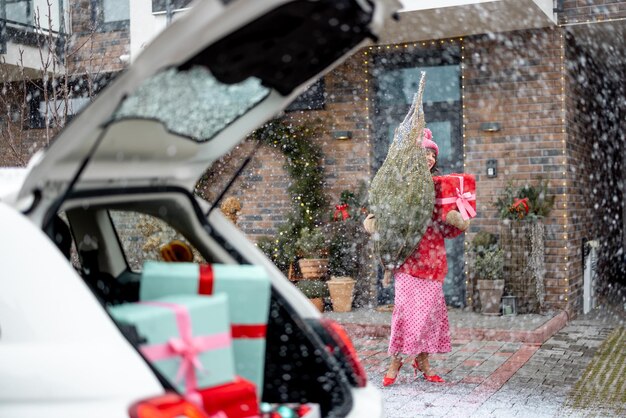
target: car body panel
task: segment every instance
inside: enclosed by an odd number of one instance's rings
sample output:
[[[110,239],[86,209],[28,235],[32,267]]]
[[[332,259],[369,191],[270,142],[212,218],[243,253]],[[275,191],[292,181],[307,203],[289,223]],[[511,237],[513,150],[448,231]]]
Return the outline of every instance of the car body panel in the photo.
[[[0,286],[0,416],[28,416],[21,407],[28,410],[34,402],[39,406],[83,402],[125,404],[164,392],[163,388],[148,365],[122,335],[68,261],[44,233],[25,217],[7,205],[0,203],[0,216],[3,232],[0,247],[2,269]],[[28,246],[15,244],[28,242]]]
[[[295,2],[280,0],[222,2],[214,0],[203,0],[159,35],[97,98],[69,123],[38,161],[33,162],[17,197],[11,193],[13,207],[23,208],[28,204],[25,217],[0,202],[0,228],[5,239],[0,241],[0,262],[3,266],[0,285],[0,416],[35,416],[45,408],[45,416],[124,416],[130,403],[164,393],[164,386],[144,359],[124,337],[91,291],[50,239],[47,222],[63,208],[61,200],[71,195],[77,205],[76,193],[101,193],[84,199],[87,206],[99,199],[107,203],[124,200],[123,193],[132,188],[143,188],[148,193],[179,186],[191,196],[196,182],[212,163],[227,153],[251,132],[283,109],[313,80],[340,63],[339,58],[293,88],[269,89],[260,101],[232,120],[212,137],[198,139],[180,133],[149,117],[115,117],[123,113],[123,101],[140,92],[142,83],[158,74],[180,68],[203,52],[207,46],[282,5]],[[209,213],[209,223],[245,260],[268,269],[273,286],[308,333],[315,334],[301,318],[320,318],[320,313],[246,237],[217,211]],[[347,401],[345,407],[352,407],[349,417],[378,417],[382,415],[380,394],[374,387],[354,388],[339,376]],[[400,5],[394,0],[353,0],[365,9],[377,6],[367,29],[375,35],[387,16]],[[223,261],[233,262],[225,248],[207,250]],[[203,234],[202,213],[196,213],[195,225]],[[352,50],[341,51],[344,58],[367,41],[364,37]],[[327,364],[339,367],[324,351]],[[121,192],[120,196],[106,196],[106,191]],[[17,243],[28,242],[28,249],[18,248]],[[307,334],[316,345],[320,338]],[[200,203],[205,214],[209,204]],[[40,230],[44,226],[49,237]]]

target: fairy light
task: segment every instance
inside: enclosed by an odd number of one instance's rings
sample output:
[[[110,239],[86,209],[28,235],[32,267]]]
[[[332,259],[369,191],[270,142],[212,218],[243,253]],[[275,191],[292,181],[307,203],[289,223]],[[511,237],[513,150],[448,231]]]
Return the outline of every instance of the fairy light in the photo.
[[[461,81],[460,79],[461,89],[462,135],[463,157],[463,163],[464,171],[466,171],[467,163],[466,119],[465,108],[466,110],[465,101],[465,48],[462,36],[458,38],[460,49],[460,55],[461,59],[460,66]],[[468,269],[469,251],[469,243],[465,236],[464,249],[465,269],[466,285],[467,303],[471,308],[472,304],[472,293],[467,291],[469,287],[469,273]],[[453,38],[449,42],[454,43]]]
[[[371,97],[370,89],[371,81],[369,67],[372,62],[372,55],[377,51],[384,52],[407,50],[410,48],[437,46],[438,42],[434,41],[427,41],[387,45],[383,45],[371,46],[364,50],[362,59],[364,84],[366,131],[367,153],[372,159],[371,150],[372,146],[371,142],[370,127],[370,95]],[[461,60],[460,66],[461,74],[462,122],[463,120],[463,145],[464,171],[467,166],[465,161],[467,156],[466,149],[466,128],[465,105],[464,101],[465,97],[465,77],[464,73],[465,67],[464,62],[465,58],[464,37],[454,38],[439,40],[439,45],[454,44],[459,43]],[[468,279],[469,273],[468,269],[469,249],[469,242],[465,241],[464,253],[465,261],[465,278],[466,290],[470,284]],[[472,298],[468,291],[467,303],[471,306]]]
[[[370,85],[369,80],[369,66],[371,59],[371,54],[374,48],[370,46],[368,49],[363,52],[364,56],[363,57],[364,81],[365,111],[366,149],[368,158],[373,158],[372,153],[370,137],[370,133],[369,96],[370,95],[369,90]],[[380,49],[380,46],[377,48]]]
[[[566,139],[567,135],[566,130],[566,110],[565,69],[565,40],[563,30],[560,31],[560,71],[561,75],[560,79],[561,83],[561,119],[562,127],[561,131],[562,135],[562,164],[563,192],[562,196],[563,202],[563,238],[565,243],[564,248],[563,268],[564,282],[565,284],[563,294],[564,301],[568,304],[569,297],[568,264],[568,245],[567,241],[568,237],[567,198],[567,146]]]

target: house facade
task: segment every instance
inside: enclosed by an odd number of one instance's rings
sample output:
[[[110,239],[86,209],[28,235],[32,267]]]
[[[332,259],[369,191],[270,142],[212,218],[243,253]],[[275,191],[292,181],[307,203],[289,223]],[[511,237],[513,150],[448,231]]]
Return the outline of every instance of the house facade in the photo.
[[[321,119],[326,131],[313,140],[322,147],[326,191],[334,203],[343,190],[356,190],[360,181],[369,182],[384,159],[393,130],[408,110],[419,71],[426,71],[425,119],[441,149],[440,165],[444,173],[464,172],[476,175],[478,212],[469,232],[448,245],[450,271],[444,288],[449,304],[456,306],[472,306],[474,292],[469,251],[472,238],[480,229],[500,234],[503,225],[493,203],[511,180],[515,185],[534,184],[541,178],[548,181],[548,193],[556,198],[554,208],[543,221],[546,229],[543,310],[564,309],[573,314],[584,310],[585,278],[590,279],[590,251],[596,252],[597,290],[620,285],[624,266],[624,159],[626,48],[626,1],[527,0],[469,1],[458,0],[420,1],[404,0],[400,18],[377,43],[358,51],[311,88],[316,90],[314,104],[305,102],[284,114],[293,124]],[[101,0],[71,0],[60,9],[71,10],[72,18],[65,21],[63,32],[75,44],[91,45],[75,54],[67,64],[75,74],[119,71],[179,12],[183,13],[189,2]],[[274,149],[262,147],[229,193],[238,197],[243,205],[239,225],[252,239],[274,234],[293,204],[286,189],[291,181],[283,168],[284,157]],[[18,165],[43,144],[42,128],[28,128],[21,142],[0,143],[3,165]],[[214,193],[228,180],[233,169],[227,164],[208,194]],[[367,282],[372,304],[375,300],[377,278],[374,269],[371,276],[358,279]],[[226,159],[247,155],[252,145],[245,142]],[[6,51],[20,43],[7,37]],[[11,64],[8,51],[2,69]],[[33,62],[32,71],[42,70]],[[7,15],[5,27],[12,26]]]

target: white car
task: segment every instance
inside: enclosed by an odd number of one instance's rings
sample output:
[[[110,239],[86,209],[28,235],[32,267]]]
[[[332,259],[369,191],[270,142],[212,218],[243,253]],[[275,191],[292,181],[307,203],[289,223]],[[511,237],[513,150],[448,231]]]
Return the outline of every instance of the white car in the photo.
[[[376,35],[398,4],[380,0],[232,1],[202,0],[158,36],[131,65],[61,132],[51,147],[29,169],[19,192],[6,195],[0,210],[0,417],[116,417],[143,416],[133,405],[155,405],[174,388],[142,357],[130,335],[123,333],[107,313],[104,306],[137,300],[138,273],[132,266],[129,250],[119,235],[127,216],[147,216],[180,233],[207,262],[262,265],[270,274],[271,295],[262,401],[277,403],[313,403],[324,417],[378,417],[382,415],[381,394],[368,382],[350,341],[337,324],[323,319],[317,310],[247,238],[215,209],[193,195],[194,185],[207,168],[256,128],[280,112],[308,84]],[[68,261],[70,245],[76,249],[78,268]]]

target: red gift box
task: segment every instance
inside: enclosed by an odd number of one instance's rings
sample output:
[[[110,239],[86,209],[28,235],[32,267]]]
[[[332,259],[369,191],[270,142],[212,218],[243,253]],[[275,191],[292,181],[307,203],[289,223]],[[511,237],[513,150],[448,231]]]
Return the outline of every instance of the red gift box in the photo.
[[[476,186],[475,177],[470,174],[451,174],[443,176],[434,176],[433,179],[435,190],[435,208],[440,220],[445,221],[447,214],[452,210],[458,210],[465,220],[472,218],[476,216]]]
[[[255,386],[252,382],[237,376],[233,382],[205,389],[197,390],[202,398],[203,404],[205,411],[211,415],[220,416],[231,418],[256,418],[260,416],[259,403]]]

